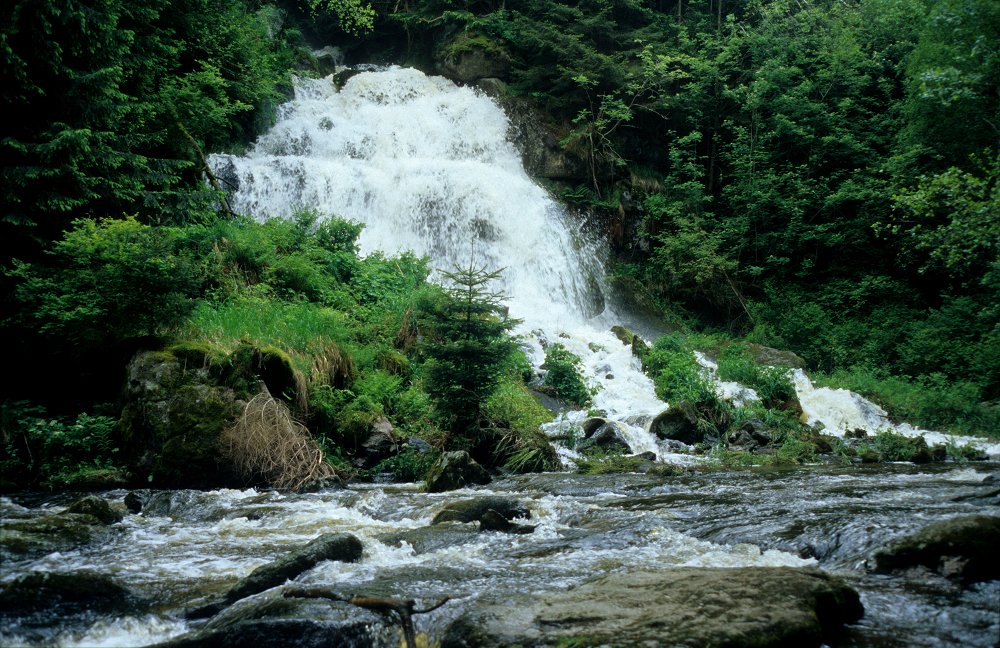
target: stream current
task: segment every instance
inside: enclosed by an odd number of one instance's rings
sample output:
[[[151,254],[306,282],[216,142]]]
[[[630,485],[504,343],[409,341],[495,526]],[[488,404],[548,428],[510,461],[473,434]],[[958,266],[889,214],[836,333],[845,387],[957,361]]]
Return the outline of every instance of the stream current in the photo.
[[[556,473],[505,478],[473,491],[427,494],[417,485],[372,484],[308,494],[226,490],[169,492],[169,507],[155,515],[128,515],[100,542],[42,556],[4,558],[0,583],[32,571],[69,572],[88,568],[107,574],[156,605],[137,616],[78,614],[6,619],[0,630],[0,645],[147,645],[187,632],[183,611],[226,589],[249,572],[326,532],[350,532],[362,540],[365,554],[359,563],[324,562],[297,578],[301,584],[330,586],[344,593],[434,600],[446,595],[454,600],[416,622],[433,639],[477,597],[562,589],[595,575],[638,568],[681,566],[815,565],[844,577],[861,592],[866,615],[846,640],[855,646],[993,646],[1000,635],[1000,581],[961,588],[927,573],[890,577],[868,574],[864,563],[873,550],[932,521],[967,514],[1000,515],[1000,463],[970,465],[814,467],[768,472],[704,472],[672,477],[631,474],[594,476]],[[628,348],[608,331],[613,324],[629,324],[627,314],[616,312],[604,283],[600,246],[583,235],[573,218],[526,175],[515,147],[507,140],[508,121],[502,110],[480,93],[407,68],[362,70],[337,89],[331,78],[299,81],[294,100],[280,108],[277,125],[244,156],[212,156],[211,165],[237,184],[233,208],[260,218],[282,217],[304,207],[364,223],[359,245],[363,254],[412,252],[430,257],[431,267],[442,271],[471,262],[504,270],[501,287],[536,367],[544,358],[543,345],[557,340],[582,358],[587,379],[597,391],[593,405],[619,423],[634,452],[653,450],[662,460],[691,461],[687,455],[672,455],[645,427],[665,407]],[[424,529],[447,503],[488,494],[512,496],[530,508],[534,534],[471,533],[442,542],[386,543],[382,533]],[[815,389],[804,374],[794,377],[806,414],[833,433],[893,426],[907,434],[930,434],[892,423],[876,407],[848,391]],[[73,500],[66,494],[47,498],[22,495],[0,498],[0,517],[7,520],[52,515]],[[120,504],[125,491],[100,494]],[[981,444],[995,461],[999,446]],[[571,425],[578,412],[553,426]]]

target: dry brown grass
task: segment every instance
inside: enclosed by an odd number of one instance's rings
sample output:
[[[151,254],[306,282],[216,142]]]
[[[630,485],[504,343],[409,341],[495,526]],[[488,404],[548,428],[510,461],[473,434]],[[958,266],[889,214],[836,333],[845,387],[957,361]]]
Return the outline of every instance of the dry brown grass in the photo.
[[[236,471],[249,479],[262,480],[272,487],[283,490],[298,490],[307,484],[322,478],[336,475],[333,467],[325,461],[323,452],[310,435],[305,426],[293,419],[287,406],[281,401],[274,398],[265,389],[248,402],[239,420],[232,426],[226,429],[219,438],[223,454],[231,460]]]
[[[356,369],[353,359],[337,345],[330,343],[321,352],[314,355],[310,379],[313,385],[328,384],[338,389],[348,388],[356,376]]]

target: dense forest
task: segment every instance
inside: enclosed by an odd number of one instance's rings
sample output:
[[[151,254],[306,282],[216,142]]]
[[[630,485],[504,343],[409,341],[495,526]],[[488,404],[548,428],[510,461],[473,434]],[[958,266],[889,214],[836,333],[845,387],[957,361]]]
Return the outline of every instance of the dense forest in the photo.
[[[15,0],[2,8],[3,91],[2,300],[4,487],[79,485],[96,477],[160,485],[198,484],[225,451],[242,479],[281,482],[252,448],[203,449],[254,403],[262,381],[279,428],[313,439],[327,459],[310,477],[388,469],[401,479],[420,478],[441,449],[464,447],[488,466],[532,471],[556,466],[556,456],[537,427],[552,416],[528,394],[533,370],[508,334],[513,325],[487,283],[493,268],[455,268],[450,290],[430,283],[425,259],[357,254],[358,225],[305,212],[262,224],[234,214],[206,159],[211,152],[242,150],[271,123],[295,76],[329,73],[312,51],[337,44],[350,62],[400,63],[424,68],[472,54],[487,59],[504,80],[503,91],[546,116],[564,151],[581,161],[581,173],[549,185],[610,245],[613,284],[678,332],[655,346],[645,363],[668,401],[680,387],[722,433],[743,414],[721,411],[676,354],[695,348],[720,348],[733,371],[775,389],[774,410],[788,400],[785,379],[744,363],[747,343],[787,349],[803,357],[817,381],[859,391],[901,418],[939,429],[996,436],[1000,423],[1000,5],[990,0],[702,0],[698,2],[631,0],[416,0],[368,5],[356,0],[260,2],[253,0]],[[150,406],[122,395],[122,384],[143,381],[138,351],[176,372],[175,391],[200,396],[168,406],[190,415],[180,431],[149,432]],[[412,446],[377,465],[358,463],[368,431],[383,420],[434,449],[430,455]],[[552,345],[546,391],[585,408],[588,397],[569,354]],[[213,387],[192,382],[188,365],[210,377]]]

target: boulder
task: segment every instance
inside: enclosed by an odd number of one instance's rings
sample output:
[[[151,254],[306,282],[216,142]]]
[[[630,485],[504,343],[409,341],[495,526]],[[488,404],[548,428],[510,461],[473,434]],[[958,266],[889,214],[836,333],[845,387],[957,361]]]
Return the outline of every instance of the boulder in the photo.
[[[356,467],[364,469],[371,469],[381,461],[397,453],[400,443],[389,420],[383,416],[377,416],[372,423],[368,436],[361,443],[356,457],[352,462]]]
[[[283,597],[283,588],[276,588],[236,603],[209,621],[199,630],[157,645],[157,648],[215,648],[219,646],[230,648],[326,648],[333,646],[376,648],[398,648],[401,634],[398,624],[388,617],[345,603],[334,601]]]
[[[761,447],[770,445],[773,439],[770,433],[770,428],[759,419],[750,419],[744,423],[741,427],[731,433],[727,439],[727,443],[730,448],[748,451],[752,451]]]
[[[141,602],[128,590],[108,575],[89,570],[70,572],[30,572],[20,575],[0,588],[0,609],[5,614],[21,616],[41,611],[50,612],[56,607],[62,615],[85,610],[105,613],[134,610]]]
[[[471,35],[467,32],[461,32],[442,48],[442,57],[436,66],[442,75],[459,84],[470,84],[486,78],[503,79],[510,75],[511,63],[509,55],[493,41],[481,36]]]
[[[444,453],[432,467],[427,476],[426,487],[427,492],[441,492],[463,488],[471,484],[477,484],[481,485],[489,483],[492,478],[484,468],[472,459],[467,451],[453,451]]]
[[[784,646],[818,647],[833,640],[844,625],[855,622],[864,614],[858,594],[839,579],[817,570],[780,567],[750,567],[733,569],[683,568],[612,574],[594,579],[566,592],[535,593],[504,601],[483,602],[466,611],[447,628],[440,648],[496,648],[515,645],[536,646],[568,645],[585,636],[587,646],[753,646],[757,648]]]
[[[300,575],[320,562],[328,560],[347,562],[355,562],[361,559],[363,549],[360,541],[353,535],[342,533],[328,533],[315,538],[304,546],[267,564],[258,567],[229,590],[220,600],[193,610],[188,614],[189,618],[201,618],[215,614],[234,602],[277,586]]]
[[[807,365],[806,361],[792,351],[782,350],[776,349],[753,343],[747,345],[747,349],[755,362],[762,365],[780,367],[785,367],[793,369],[806,369]]]
[[[156,486],[209,488],[239,484],[223,467],[218,441],[220,434],[238,415],[240,408],[236,395],[231,389],[218,385],[207,365],[189,362],[167,352],[141,352],[128,365],[124,407],[121,420],[125,458],[132,473]]]
[[[436,514],[432,521],[432,526],[446,522],[455,522],[468,523],[482,520],[483,515],[490,511],[497,513],[507,520],[518,518],[527,518],[531,515],[529,509],[522,503],[512,498],[491,496],[449,503],[443,510]]]
[[[78,514],[89,515],[95,518],[102,524],[109,525],[122,521],[124,517],[124,512],[118,509],[112,507],[108,501],[100,497],[91,495],[78,500],[68,507],[65,512],[67,514]]]
[[[932,523],[912,534],[896,540],[872,555],[872,571],[884,573],[921,566],[934,570],[944,576],[967,583],[1000,579],[1000,554],[997,550],[1000,545],[1000,517],[980,515],[957,517]]]
[[[588,434],[584,440],[577,444],[577,450],[583,450],[594,447],[612,451],[631,452],[631,447],[623,437],[620,428],[613,422],[606,422]]]
[[[531,533],[535,530],[535,526],[518,524],[511,521],[496,511],[492,510],[487,510],[481,517],[479,523],[479,531],[495,531],[504,533],[519,534],[527,534]]]
[[[472,526],[467,524],[449,523],[438,523],[430,526],[383,534],[376,537],[379,541],[389,546],[400,546],[405,543],[412,547],[415,554],[429,553],[450,547],[467,543],[477,536],[477,530]]]
[[[667,440],[675,440],[690,445],[705,442],[706,438],[704,432],[699,429],[699,417],[696,407],[688,401],[681,401],[658,415],[653,419],[650,425],[650,432],[660,439]]]
[[[0,563],[9,560],[36,557],[51,553],[71,550],[95,541],[108,533],[107,527],[94,515],[64,512],[59,514],[5,520],[0,528]]]

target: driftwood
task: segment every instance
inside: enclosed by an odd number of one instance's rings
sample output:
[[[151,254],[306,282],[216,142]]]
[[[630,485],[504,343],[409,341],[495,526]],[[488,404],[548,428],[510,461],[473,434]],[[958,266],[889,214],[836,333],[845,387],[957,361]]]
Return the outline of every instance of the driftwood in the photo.
[[[399,620],[404,632],[407,648],[416,648],[416,635],[412,619],[413,615],[428,613],[440,608],[451,599],[446,596],[430,607],[422,609],[416,609],[416,602],[412,599],[403,599],[376,597],[352,596],[345,596],[327,589],[319,588],[292,588],[284,591],[283,596],[287,598],[321,598],[346,603],[381,613],[395,615]]]

